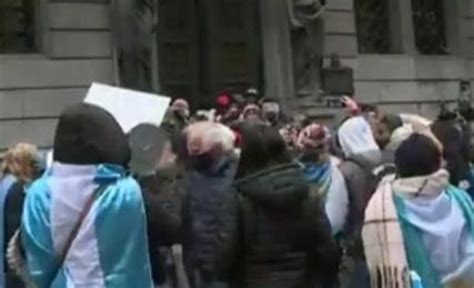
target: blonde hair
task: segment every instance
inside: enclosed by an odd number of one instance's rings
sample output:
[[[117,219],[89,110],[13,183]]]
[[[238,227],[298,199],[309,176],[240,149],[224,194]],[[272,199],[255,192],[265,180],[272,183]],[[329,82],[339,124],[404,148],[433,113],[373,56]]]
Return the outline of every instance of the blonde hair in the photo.
[[[26,143],[19,143],[13,147],[8,150],[4,157],[3,161],[1,165],[1,175],[2,177],[9,173],[18,178],[19,181],[26,183],[32,181],[33,179],[36,168],[37,149],[34,145]]]

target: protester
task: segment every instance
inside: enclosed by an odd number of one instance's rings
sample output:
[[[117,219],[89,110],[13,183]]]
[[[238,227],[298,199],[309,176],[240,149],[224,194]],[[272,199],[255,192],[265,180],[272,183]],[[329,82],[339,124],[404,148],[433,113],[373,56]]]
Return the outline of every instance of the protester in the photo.
[[[0,211],[2,216],[0,242],[6,261],[0,262],[0,287],[115,287],[254,288],[339,287],[343,288],[416,287],[409,279],[419,277],[424,288],[474,288],[474,205],[463,190],[469,181],[473,192],[474,183],[469,160],[470,132],[458,114],[445,110],[434,123],[418,115],[402,114],[385,114],[375,106],[358,104],[352,96],[340,98],[347,116],[335,132],[303,115],[287,119],[277,98],[261,98],[256,88],[249,88],[244,96],[225,91],[216,96],[214,109],[191,111],[188,101],[180,98],[172,102],[160,127],[145,123],[134,127],[127,138],[112,115],[97,106],[82,104],[67,108],[60,117],[55,137],[53,162],[43,174],[36,147],[28,144],[18,144],[6,153],[0,171]]]
[[[186,168],[184,179],[185,198],[183,206],[184,252],[184,259],[188,276],[192,287],[223,287],[224,283],[220,283],[215,260],[218,252],[218,242],[226,230],[229,223],[226,217],[227,213],[225,204],[235,195],[232,186],[238,160],[234,152],[234,144],[235,138],[233,132],[228,128],[220,124],[208,122],[192,124],[184,132],[185,155],[181,156],[184,160]]]
[[[5,215],[5,200],[12,187],[16,182],[16,178],[12,172],[16,166],[13,160],[12,150],[10,149],[4,156],[4,158],[1,167],[0,193],[1,201],[0,211],[1,215]],[[0,247],[3,248],[3,255],[5,255],[7,250],[2,247],[4,247],[7,245],[9,240],[5,235],[5,222],[3,219],[0,223],[2,226],[0,230]],[[2,260],[0,263],[0,287],[5,287],[6,279],[5,273],[8,269],[6,262]]]
[[[188,119],[190,115],[190,110],[189,103],[185,100],[181,98],[177,98],[179,99],[174,100],[170,107],[171,111],[175,112],[176,113],[181,117],[184,119]]]
[[[401,131],[403,126],[403,122],[401,118],[397,115],[390,114],[386,114],[376,119],[371,123],[371,127],[376,141],[378,146],[382,149],[391,149],[399,143]]]
[[[261,111],[260,107],[256,104],[247,104],[244,108],[241,114],[241,120],[244,121],[260,121],[262,120],[261,115]]]
[[[366,218],[363,233],[365,252],[371,277],[372,287],[415,287],[407,282],[409,271],[421,278],[422,287],[474,287],[474,228],[473,203],[466,193],[449,184],[449,173],[442,168],[442,147],[435,138],[416,133],[403,142],[397,150],[395,160],[398,171],[398,179],[384,181],[375,194],[366,210]]]
[[[280,103],[275,99],[271,98],[265,98],[261,100],[262,113],[262,117],[265,122],[269,125],[273,127],[280,128],[284,123],[284,118]]]
[[[222,115],[222,118],[221,116],[218,122],[219,122],[225,125],[233,125],[231,124],[239,120],[240,113],[240,109],[238,104],[236,103],[231,103],[228,110],[227,110],[226,114]]]
[[[338,167],[340,160],[330,155],[329,150],[330,136],[327,128],[318,124],[311,124],[303,129],[299,136],[297,146],[301,153],[300,160],[304,167],[304,173],[307,179],[310,183],[310,197],[319,197],[325,205],[324,206],[334,235],[338,234],[343,231],[348,213],[348,206],[349,204],[348,193],[343,176]]]
[[[447,169],[450,174],[450,183],[456,186],[461,185],[464,190],[469,188],[468,180],[470,179],[470,169],[469,165],[470,153],[470,138],[466,132],[461,121],[456,118],[456,114],[452,113],[447,113],[440,116],[440,118],[432,124],[431,129],[433,133],[440,141],[444,147],[443,156],[447,164]]]
[[[260,98],[259,91],[255,88],[251,87],[246,90],[245,95],[244,94],[246,104],[255,104],[257,103],[259,98]]]
[[[217,121],[225,125],[232,125],[232,123],[239,120],[240,112],[240,105],[243,99],[239,99],[239,95],[233,95],[236,97],[232,97],[227,94],[220,94],[217,99]],[[241,94],[240,97],[244,97]]]
[[[292,162],[283,140],[275,129],[263,124],[254,122],[243,124],[240,128],[242,152],[235,183],[238,193],[231,219],[237,221],[232,226],[235,230],[230,244],[222,246],[232,248],[220,254],[219,267],[230,267],[227,271],[233,287],[333,287],[337,279],[338,266],[340,257],[338,248],[331,236],[330,226],[318,199],[309,199],[309,187],[300,166]]]
[[[2,165],[1,197],[2,197],[1,211],[2,219],[1,239],[2,255],[6,255],[7,248],[9,241],[20,226],[24,199],[25,197],[25,190],[30,183],[38,176],[39,168],[37,157],[38,154],[35,146],[30,144],[20,143],[8,150],[4,158]],[[7,266],[6,257],[1,263],[1,268],[2,277],[5,270],[5,281],[2,280],[0,287],[24,287],[20,279]]]
[[[218,116],[222,116],[226,114],[228,111],[232,103],[232,99],[230,95],[227,94],[229,93],[222,93],[216,97],[216,113]]]
[[[289,149],[290,153],[294,154],[295,151],[296,153],[296,145],[298,141],[298,138],[299,132],[298,128],[291,124],[286,124],[283,128],[279,129],[279,132],[281,136],[285,142],[288,149]]]
[[[139,186],[126,172],[126,167],[130,159],[130,150],[125,135],[112,115],[100,108],[85,104],[80,104],[66,109],[60,117],[56,132],[54,146],[54,163],[41,179],[37,180],[28,190],[23,213],[21,230],[22,248],[26,255],[28,273],[26,279],[29,285],[40,288],[59,287],[152,287],[152,282],[146,237],[145,211]]]
[[[352,117],[342,124],[338,131],[338,137],[339,143],[346,158],[354,155],[371,151],[379,151],[380,149],[375,140],[373,133],[369,124],[361,115],[356,117]]]
[[[342,287],[369,287],[369,282],[364,256],[362,244],[361,234],[364,218],[364,212],[367,204],[375,190],[379,182],[384,176],[394,173],[395,169],[393,163],[393,153],[389,151],[382,152],[376,142],[371,128],[366,119],[362,116],[356,116],[350,118],[343,123],[339,129],[337,134],[339,143],[342,149],[345,159],[339,166],[345,180],[349,195],[349,211],[343,235],[342,245],[346,253],[346,260],[353,266],[347,268],[346,273],[343,277]],[[350,286],[357,282],[359,286]]]
[[[166,281],[171,279],[173,275],[167,275],[166,259],[172,246],[181,243],[181,204],[183,196],[180,179],[182,174],[173,151],[173,138],[174,130],[166,125],[159,127],[149,124],[140,124],[131,130],[128,134],[131,150],[130,170],[140,185],[143,197],[147,219],[148,242],[153,279],[155,283],[162,284]]]
[[[190,116],[191,114],[189,104],[186,100],[179,98],[174,100],[167,112],[167,115],[165,115],[165,122],[174,127],[177,131],[181,131],[190,121]]]

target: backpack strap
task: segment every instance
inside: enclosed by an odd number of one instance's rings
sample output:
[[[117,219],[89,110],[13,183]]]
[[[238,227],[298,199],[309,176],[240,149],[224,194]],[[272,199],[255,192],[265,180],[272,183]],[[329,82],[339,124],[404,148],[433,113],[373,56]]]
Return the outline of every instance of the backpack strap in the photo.
[[[65,244],[62,250],[56,256],[55,263],[56,261],[56,267],[54,273],[52,273],[53,277],[50,279],[48,287],[50,287],[62,267],[70,249],[79,232],[86,217],[89,213],[96,199],[100,197],[105,190],[107,189],[108,185],[100,185],[87,199],[85,204],[70,233],[66,240]]]

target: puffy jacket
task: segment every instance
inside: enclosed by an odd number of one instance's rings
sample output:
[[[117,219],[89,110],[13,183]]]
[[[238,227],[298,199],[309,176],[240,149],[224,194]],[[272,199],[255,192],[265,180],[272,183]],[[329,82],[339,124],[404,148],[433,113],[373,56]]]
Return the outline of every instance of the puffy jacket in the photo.
[[[185,196],[183,206],[183,225],[184,233],[183,244],[185,265],[192,287],[200,287],[204,283],[208,283],[217,279],[218,275],[216,262],[219,245],[222,236],[232,222],[228,217],[230,209],[227,208],[227,203],[232,203],[231,199],[235,198],[235,193],[232,186],[237,164],[236,159],[228,159],[212,169],[187,171],[184,178]]]
[[[309,187],[299,166],[295,164],[289,164],[272,168],[238,180],[236,186],[238,193],[236,210],[239,215],[235,218],[238,222],[237,231],[234,235],[233,253],[234,265],[232,269],[232,287],[276,288],[327,287],[335,286],[340,258],[339,250],[331,236],[331,228],[318,199],[309,199]]]

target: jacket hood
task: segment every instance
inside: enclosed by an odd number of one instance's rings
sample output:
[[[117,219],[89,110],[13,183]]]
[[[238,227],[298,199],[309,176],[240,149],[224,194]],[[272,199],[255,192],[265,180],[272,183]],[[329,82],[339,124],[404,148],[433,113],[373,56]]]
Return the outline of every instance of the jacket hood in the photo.
[[[126,136],[113,116],[102,108],[87,104],[78,104],[66,109],[61,115],[59,121],[56,131],[54,146],[54,160],[66,164],[87,165],[110,164],[123,166],[127,166],[130,159],[130,148]]]
[[[304,177],[303,171],[299,165],[295,164],[288,164],[271,168],[246,177],[235,182],[239,193],[265,208],[273,210],[286,210],[299,209],[302,202],[306,200],[309,194],[308,184]]]
[[[369,124],[362,116],[358,116],[350,119],[343,123],[339,129],[337,135],[343,152],[346,157],[350,157],[351,155],[363,153],[374,150],[380,150],[374,138],[371,128]]]

